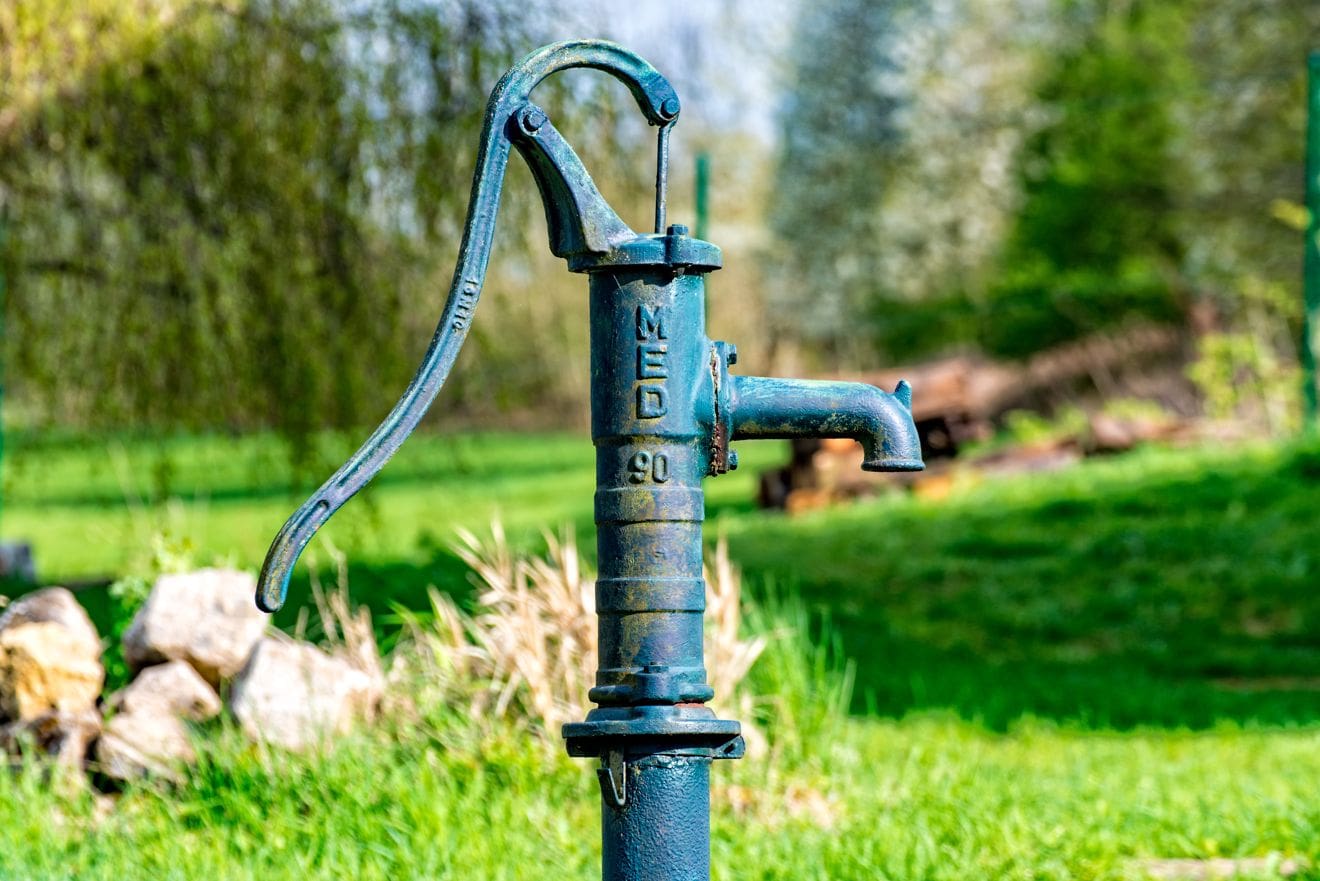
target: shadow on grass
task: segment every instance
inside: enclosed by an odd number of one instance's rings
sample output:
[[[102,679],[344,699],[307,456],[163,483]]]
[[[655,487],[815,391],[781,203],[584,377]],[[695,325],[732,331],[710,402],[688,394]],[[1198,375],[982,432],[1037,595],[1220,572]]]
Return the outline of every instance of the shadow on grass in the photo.
[[[951,711],[994,730],[1005,730],[1022,717],[1036,717],[1088,729],[1124,729],[1143,727],[1206,729],[1225,722],[1271,726],[1320,724],[1320,671],[1313,663],[1290,677],[1214,676],[1166,676],[1124,657],[1065,663],[1024,648],[1019,659],[1009,660],[986,656],[965,648],[940,648],[891,633],[869,618],[818,606],[818,617],[827,617],[858,673],[854,712],[895,718],[926,710]],[[348,572],[354,601],[371,609],[383,649],[391,648],[402,630],[397,607],[426,613],[426,589],[433,584],[467,604],[475,594],[464,562],[448,553],[438,553],[424,564],[351,565]],[[296,626],[301,610],[314,617],[309,578],[301,571],[291,584],[289,602],[276,617],[277,625],[289,631]],[[110,602],[104,589],[79,594],[103,633],[109,632]]]
[[[1165,676],[1123,658],[1068,663],[1028,656],[1014,662],[990,659],[965,649],[940,649],[887,634],[865,631],[858,621],[843,619],[838,626],[845,652],[858,666],[854,711],[893,717],[924,710],[949,710],[994,730],[1005,730],[1022,717],[1035,717],[1085,729],[1128,729],[1141,727],[1207,729],[1226,722],[1244,725],[1283,726],[1320,724],[1320,681],[1272,679]]]
[[[999,729],[1027,714],[1091,728],[1170,727],[1206,728],[1220,722],[1311,725],[1320,722],[1320,529],[1315,500],[1320,497],[1320,450],[1302,448],[1271,455],[1155,463],[1140,458],[1063,473],[1049,479],[987,485],[944,504],[876,504],[794,519],[749,518],[731,534],[731,553],[755,584],[786,586],[832,622],[857,669],[857,707],[888,715],[945,707]]]

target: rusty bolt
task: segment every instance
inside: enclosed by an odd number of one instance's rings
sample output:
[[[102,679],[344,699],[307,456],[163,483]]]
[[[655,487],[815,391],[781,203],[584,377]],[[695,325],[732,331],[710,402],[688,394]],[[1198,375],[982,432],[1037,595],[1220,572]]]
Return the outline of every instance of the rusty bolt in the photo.
[[[544,126],[548,120],[547,116],[541,109],[534,107],[528,107],[523,110],[519,122],[521,128],[528,133],[534,133]]]

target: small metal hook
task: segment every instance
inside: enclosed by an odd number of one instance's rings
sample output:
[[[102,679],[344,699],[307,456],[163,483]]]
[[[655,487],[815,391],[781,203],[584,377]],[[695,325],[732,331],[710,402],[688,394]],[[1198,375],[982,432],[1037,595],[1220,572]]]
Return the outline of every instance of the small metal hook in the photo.
[[[627,802],[627,763],[623,749],[610,749],[602,758],[602,766],[596,770],[604,797],[614,808],[622,808]]]

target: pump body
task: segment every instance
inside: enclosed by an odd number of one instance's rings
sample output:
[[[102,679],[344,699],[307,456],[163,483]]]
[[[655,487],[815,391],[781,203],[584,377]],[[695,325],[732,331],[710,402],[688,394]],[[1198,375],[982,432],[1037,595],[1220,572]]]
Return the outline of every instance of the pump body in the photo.
[[[566,259],[570,270],[589,275],[592,437],[596,452],[597,487],[594,502],[598,555],[599,668],[587,719],[563,727],[569,754],[597,759],[602,805],[603,877],[609,881],[691,881],[709,878],[709,771],[712,760],[742,756],[744,746],[737,721],[718,719],[706,705],[712,697],[703,658],[704,583],[702,573],[703,480],[737,467],[731,441],[756,438],[851,437],[862,442],[866,469],[906,471],[923,467],[905,382],[893,394],[859,383],[802,381],[731,375],[737,349],[705,335],[705,275],[722,265],[718,247],[688,236],[684,226],[665,226],[668,131],[678,114],[678,101],[667,81],[641,59],[610,43],[582,41],[541,48],[506,74],[490,99],[466,232],[448,304],[423,367],[381,429],[283,527],[268,555],[258,588],[258,605],[271,612],[282,603],[293,563],[316,529],[378,471],[415,425],[439,389],[471,322],[484,274],[505,163],[511,146],[525,157],[545,203],[552,252]],[[635,234],[604,202],[579,159],[527,93],[555,69],[592,66],[625,81],[651,124],[659,126],[655,233]]]
[[[585,721],[564,727],[570,754],[601,759],[603,875],[608,879],[703,879],[709,877],[709,766],[712,759],[742,755],[738,723],[718,719],[704,705],[712,696],[703,661],[704,582],[702,575],[703,481],[716,461],[712,443],[715,405],[712,364],[718,354],[704,333],[705,272],[719,256],[709,247],[703,253],[708,265],[677,275],[670,264],[601,266],[590,273],[592,427],[597,469],[595,508],[599,570],[596,586],[600,662],[591,700],[599,705]],[[670,227],[666,251],[683,244],[681,228]]]

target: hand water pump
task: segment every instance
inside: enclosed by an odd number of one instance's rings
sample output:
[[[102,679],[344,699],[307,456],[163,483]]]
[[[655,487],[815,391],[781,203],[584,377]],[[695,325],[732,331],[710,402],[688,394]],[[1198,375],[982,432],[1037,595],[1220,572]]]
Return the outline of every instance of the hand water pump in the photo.
[[[709,767],[712,760],[739,757],[744,750],[738,721],[719,719],[705,704],[713,698],[703,659],[702,480],[737,467],[732,441],[757,438],[844,437],[861,441],[867,471],[911,471],[923,467],[906,382],[891,393],[859,383],[775,379],[734,375],[735,347],[706,337],[704,276],[722,265],[720,249],[665,221],[669,134],[680,113],[679,99],[668,81],[637,55],[606,41],[574,41],[547,46],[528,55],[498,82],[487,106],[466,226],[447,303],[422,367],[388,417],[362,447],[290,518],[273,542],[261,573],[256,603],[270,613],[283,605],[292,565],[319,527],[378,472],[417,425],[445,381],[469,329],[484,279],[510,147],[516,148],[528,164],[544,201],[552,252],[589,278],[590,317],[591,421],[597,466],[596,512],[599,575],[596,585],[600,665],[590,698],[598,707],[563,731],[570,755],[597,758],[602,805],[603,877],[609,881],[698,881],[709,878]],[[651,125],[658,127],[655,233],[636,234],[606,204],[581,162],[529,94],[546,76],[570,68],[594,68],[625,83]]]

